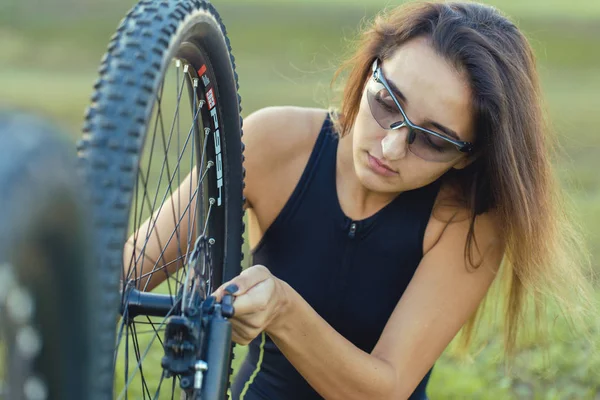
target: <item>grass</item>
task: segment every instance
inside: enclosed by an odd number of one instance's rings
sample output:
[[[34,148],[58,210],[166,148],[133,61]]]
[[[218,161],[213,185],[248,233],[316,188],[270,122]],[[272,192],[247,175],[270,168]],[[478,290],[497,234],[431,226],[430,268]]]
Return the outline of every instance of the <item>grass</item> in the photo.
[[[600,51],[600,1],[565,2],[561,0],[534,1],[498,0],[493,3],[513,17],[527,35],[536,51],[550,118],[567,155],[556,162],[559,175],[573,202],[584,229],[597,272],[600,261],[600,177],[597,172],[600,141],[596,127],[600,122],[598,94],[600,90]],[[329,2],[288,0],[214,0],[227,26],[238,68],[244,116],[261,107],[277,104],[325,106],[328,98],[327,85],[348,38],[362,19],[389,2],[379,1],[338,0]],[[5,0],[0,7],[0,104],[16,105],[47,115],[61,123],[74,139],[78,137],[82,118],[96,75],[96,69],[108,41],[132,1],[53,0],[36,4],[36,12],[18,0]],[[548,345],[534,344],[517,356],[513,373],[508,376],[502,367],[499,327],[493,324],[482,326],[481,351],[469,361],[461,360],[451,345],[436,365],[429,388],[431,398],[524,399],[600,399],[600,354],[591,350],[581,341],[569,334],[564,321],[558,319]],[[159,347],[150,354],[158,366],[161,355]],[[245,350],[238,347],[238,363]]]

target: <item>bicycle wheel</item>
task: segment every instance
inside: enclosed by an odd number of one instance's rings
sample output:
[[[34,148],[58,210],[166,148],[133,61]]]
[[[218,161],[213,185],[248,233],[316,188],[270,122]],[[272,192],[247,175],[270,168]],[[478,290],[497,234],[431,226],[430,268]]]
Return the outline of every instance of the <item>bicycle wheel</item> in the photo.
[[[0,210],[0,316],[0,390],[0,398],[13,400],[28,399],[96,399],[94,392],[88,395],[88,388],[95,373],[91,364],[97,333],[92,327],[99,313],[92,307],[94,296],[94,271],[86,258],[89,253],[85,223],[87,218],[79,192],[81,188],[74,174],[75,157],[67,141],[59,139],[59,131],[44,120],[19,112],[2,111],[0,115]]]
[[[231,357],[230,325],[226,320],[231,314],[231,304],[215,305],[204,301],[208,293],[241,271],[243,221],[243,181],[240,104],[235,66],[225,28],[213,6],[209,2],[188,0],[143,1],[132,9],[121,23],[104,56],[84,127],[84,134],[79,150],[82,171],[89,185],[101,273],[102,296],[97,303],[106,313],[103,342],[98,345],[107,350],[100,362],[106,372],[98,380],[97,390],[109,397],[113,395],[113,370],[115,374],[115,394],[119,398],[176,398],[180,393],[188,398],[223,399],[229,380]],[[147,254],[152,246],[159,249],[159,256],[152,260]],[[145,293],[154,281],[165,281],[152,293]],[[124,243],[131,247],[131,257],[124,261]],[[118,309],[124,314],[116,329],[114,323]],[[177,258],[167,259],[168,249],[177,249]]]

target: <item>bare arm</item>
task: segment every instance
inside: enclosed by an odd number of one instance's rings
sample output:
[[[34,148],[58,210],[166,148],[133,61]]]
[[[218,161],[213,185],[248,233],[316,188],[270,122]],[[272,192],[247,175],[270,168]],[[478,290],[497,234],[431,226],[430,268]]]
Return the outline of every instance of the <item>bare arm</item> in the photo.
[[[461,327],[477,308],[493,280],[503,255],[503,244],[496,238],[497,226],[490,215],[477,217],[475,235],[482,254],[476,254],[475,260],[484,260],[477,270],[466,270],[463,252],[468,230],[468,220],[452,223],[444,230],[436,244],[425,254],[412,280],[392,314],[374,350],[369,354],[359,349],[337,332],[311,308],[309,304],[287,284],[272,276],[265,267],[257,266],[247,270],[239,277],[233,280],[241,289],[235,295],[234,340],[245,344],[264,328],[287,358],[319,394],[327,399],[407,399]]]
[[[463,251],[468,229],[468,220],[451,224],[444,232],[438,242],[423,258],[412,280],[392,314],[374,350],[369,355],[355,347],[334,330],[293,291],[290,309],[284,321],[268,333],[286,356],[299,371],[322,396],[328,399],[401,399],[409,396],[461,327],[477,308],[494,278],[503,253],[503,247],[494,237],[495,226],[489,216],[479,216],[476,225],[476,237],[483,252],[483,263],[477,270],[468,272],[465,266]]]
[[[289,168],[298,165],[299,175],[311,149],[319,127],[310,125],[308,114],[311,110],[295,107],[267,107],[251,114],[244,119],[244,128],[245,160],[244,165],[246,172],[244,195],[246,199],[245,208],[256,209],[257,213],[251,212],[252,219],[259,215],[260,224],[251,224],[251,238],[260,236],[260,228],[269,225],[276,216],[296,184],[289,177]],[[140,277],[142,289],[148,283],[146,290],[151,290],[166,279],[166,273],[172,274],[182,265],[181,258],[187,252],[188,232],[196,232],[189,229],[188,214],[194,215],[195,202],[193,200],[188,212],[179,217],[178,210],[185,210],[197,183],[195,169],[165,202],[161,209],[146,220],[136,232],[132,233],[125,244],[123,262],[125,275],[136,265],[136,271],[128,275]],[[176,233],[169,242],[179,220],[181,221]],[[134,253],[138,263],[133,262]],[[144,248],[147,237],[149,241]]]
[[[141,280],[141,287],[149,291],[157,286],[166,279],[167,273],[171,274],[181,267],[184,255],[188,249],[188,231],[194,232],[194,226],[189,230],[189,220],[194,220],[196,202],[190,199],[198,181],[195,167],[177,189],[165,201],[162,207],[158,206],[156,211],[129,237],[125,245],[123,258],[124,272],[131,280],[137,278]],[[187,204],[191,205],[186,212]],[[149,209],[148,204],[144,208]]]

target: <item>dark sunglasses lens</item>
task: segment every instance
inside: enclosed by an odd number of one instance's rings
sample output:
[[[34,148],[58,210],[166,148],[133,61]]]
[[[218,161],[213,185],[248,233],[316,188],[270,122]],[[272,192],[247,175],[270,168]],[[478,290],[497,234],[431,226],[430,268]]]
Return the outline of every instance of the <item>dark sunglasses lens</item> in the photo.
[[[447,162],[458,158],[462,154],[455,145],[447,141],[429,133],[416,129],[412,129],[411,135],[414,135],[414,139],[409,142],[409,150],[419,157],[430,161]]]
[[[392,124],[403,121],[402,115],[395,104],[392,98],[383,85],[372,80],[367,89],[367,98],[371,112],[374,118],[383,129],[390,129]]]

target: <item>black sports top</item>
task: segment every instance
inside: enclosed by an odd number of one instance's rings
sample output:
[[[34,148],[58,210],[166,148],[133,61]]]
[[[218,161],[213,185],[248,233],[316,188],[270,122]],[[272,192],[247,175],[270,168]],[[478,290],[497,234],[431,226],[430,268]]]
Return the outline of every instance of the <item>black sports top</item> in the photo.
[[[439,187],[439,180],[425,187],[402,193],[377,213],[363,220],[355,221],[345,215],[339,204],[336,188],[336,159],[338,140],[328,113],[299,182],[284,207],[253,252],[253,263],[266,265],[274,275],[288,283],[337,331],[365,352],[371,352],[379,338],[387,321],[409,283],[423,255],[422,250],[424,233]],[[233,400],[309,400],[321,398],[287,360],[266,334],[263,333],[250,343],[248,353],[231,388]],[[425,389],[431,370],[412,394],[411,399],[426,399]]]

